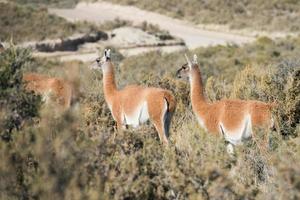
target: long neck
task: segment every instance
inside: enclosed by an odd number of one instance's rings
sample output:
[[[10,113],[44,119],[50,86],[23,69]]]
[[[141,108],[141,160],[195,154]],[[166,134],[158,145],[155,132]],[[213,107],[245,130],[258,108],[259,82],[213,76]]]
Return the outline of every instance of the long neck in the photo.
[[[109,60],[108,62],[104,64],[103,69],[103,84],[105,100],[109,102],[111,101],[114,95],[117,91],[117,87],[115,81],[114,70],[113,65]]]
[[[193,70],[190,76],[191,95],[191,100],[193,109],[198,111],[200,110],[202,111],[204,107],[206,107],[208,104],[206,100],[206,98],[204,94],[204,89],[201,74],[200,70],[198,67],[198,66],[191,69]]]

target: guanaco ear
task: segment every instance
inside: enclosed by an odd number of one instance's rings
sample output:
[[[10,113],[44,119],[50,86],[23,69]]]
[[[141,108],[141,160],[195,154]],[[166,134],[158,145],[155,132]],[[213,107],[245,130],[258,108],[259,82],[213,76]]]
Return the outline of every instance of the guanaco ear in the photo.
[[[198,64],[197,56],[198,55],[194,54],[193,59],[193,64]]]
[[[107,49],[105,49],[104,52],[104,57],[106,57],[107,53]]]
[[[108,49],[106,52],[106,58],[107,60],[111,58],[110,55],[111,49]]]
[[[190,69],[192,66],[192,64],[187,55],[185,53],[185,57],[189,67]]]

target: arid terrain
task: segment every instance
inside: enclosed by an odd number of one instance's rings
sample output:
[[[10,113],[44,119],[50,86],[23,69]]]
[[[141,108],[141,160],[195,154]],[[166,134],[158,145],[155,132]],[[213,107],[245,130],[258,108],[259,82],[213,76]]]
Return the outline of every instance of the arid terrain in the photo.
[[[178,0],[171,1],[147,0],[114,0],[110,1],[76,0],[14,0],[0,2],[0,120],[0,199],[183,199],[300,199],[300,186],[300,46],[299,1],[289,0],[264,1]],[[226,99],[259,100],[274,105],[272,112],[274,127],[270,131],[255,129],[255,137],[234,148],[234,154],[228,154],[226,148],[228,142],[202,128],[192,110],[189,81],[177,78],[176,73],[186,62],[184,54],[190,56],[197,55],[206,98],[210,102]],[[115,69],[115,79],[119,89],[131,84],[163,88],[171,91],[178,103],[172,120],[168,147],[162,144],[152,123],[147,122],[138,128],[128,127],[122,132],[118,132],[110,110],[104,98],[102,69],[95,62],[107,48],[111,49],[111,59]],[[49,86],[53,89],[43,94],[38,91],[29,91],[23,77],[31,72],[55,81],[34,85],[42,89]],[[58,96],[66,84],[69,89],[67,95],[71,100],[71,107],[63,110],[58,104],[63,102]],[[265,135],[269,137],[268,148],[263,150],[260,145]]]

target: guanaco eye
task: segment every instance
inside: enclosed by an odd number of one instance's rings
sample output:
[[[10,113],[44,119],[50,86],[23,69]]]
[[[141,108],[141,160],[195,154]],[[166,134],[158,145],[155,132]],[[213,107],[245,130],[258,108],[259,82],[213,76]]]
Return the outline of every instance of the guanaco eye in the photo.
[[[97,60],[96,58],[96,62],[99,63],[100,61],[99,57]]]

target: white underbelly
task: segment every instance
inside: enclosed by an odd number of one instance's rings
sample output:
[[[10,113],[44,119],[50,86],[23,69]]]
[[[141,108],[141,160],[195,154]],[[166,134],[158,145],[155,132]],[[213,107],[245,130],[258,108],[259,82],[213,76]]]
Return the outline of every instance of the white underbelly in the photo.
[[[204,121],[200,116],[196,115],[197,120],[199,124],[201,127],[202,128],[206,131],[207,131],[207,129],[205,125]]]
[[[241,124],[240,127],[234,130],[230,130],[225,127],[221,121],[220,125],[221,133],[225,134],[224,135],[225,140],[229,142],[234,145],[236,145],[241,144],[243,139],[247,139],[251,137],[252,135],[252,134],[251,116],[247,115]]]
[[[149,120],[149,116],[147,102],[143,102],[140,106],[138,106],[134,112],[130,114],[124,113],[124,118],[123,123],[127,125],[130,125],[134,127],[138,127],[141,123],[147,122],[145,121]]]

